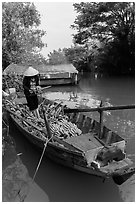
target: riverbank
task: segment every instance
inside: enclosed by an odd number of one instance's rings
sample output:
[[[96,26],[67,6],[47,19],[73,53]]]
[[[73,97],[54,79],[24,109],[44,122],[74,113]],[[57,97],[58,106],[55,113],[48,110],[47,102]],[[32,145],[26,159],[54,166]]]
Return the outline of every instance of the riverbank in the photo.
[[[22,153],[17,153],[15,148],[16,146],[15,142],[14,142],[12,137],[10,136],[8,132],[8,128],[4,127],[2,133],[3,140],[2,145],[3,145],[2,166],[2,201],[5,202],[24,202],[22,201],[28,202],[32,202],[37,201],[37,195],[41,194],[41,202],[47,202],[49,201],[48,197],[43,190],[39,188],[39,187],[36,183],[32,181],[32,179],[29,175],[28,171],[26,167],[22,162],[21,158],[20,157]]]
[[[5,202],[19,202],[24,201],[28,193],[31,180],[28,174],[28,172],[26,168],[21,161],[20,157],[17,154],[15,150],[15,145],[12,139],[9,135],[5,129],[3,131],[3,147],[2,166],[2,201]]]

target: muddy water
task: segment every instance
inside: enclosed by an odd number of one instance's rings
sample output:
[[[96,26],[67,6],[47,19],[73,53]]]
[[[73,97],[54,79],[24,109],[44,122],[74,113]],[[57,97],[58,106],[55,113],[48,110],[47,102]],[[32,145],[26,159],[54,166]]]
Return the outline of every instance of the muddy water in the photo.
[[[45,156],[42,162],[39,170],[37,175],[35,179],[36,184],[40,187],[45,194],[47,199],[44,201],[57,202],[110,202],[135,201],[135,177],[133,176],[125,183],[118,187],[111,179],[107,180],[103,183],[101,179],[96,177],[72,170],[59,165],[51,161]],[[73,86],[53,87],[47,90],[43,95],[47,98],[52,99],[63,102],[72,107],[76,107],[80,105],[85,105],[91,107],[95,107],[100,104],[101,99],[104,105],[116,105],[135,104],[135,93],[134,78],[115,78],[111,79],[107,78],[98,79],[96,80],[89,75],[83,76],[83,77],[78,86]],[[127,155],[135,162],[135,114],[134,110],[123,110],[121,111],[108,111],[104,112],[104,124],[122,136],[127,140]],[[12,134],[16,142],[16,148],[18,153],[22,152],[21,158],[23,162],[26,166],[28,170],[31,177],[33,177],[35,170],[41,154],[35,147],[30,144],[14,126],[12,126]],[[41,193],[36,193],[37,201],[43,201]],[[93,117],[98,120],[99,118],[98,113],[88,113]],[[36,199],[32,199],[33,201]]]

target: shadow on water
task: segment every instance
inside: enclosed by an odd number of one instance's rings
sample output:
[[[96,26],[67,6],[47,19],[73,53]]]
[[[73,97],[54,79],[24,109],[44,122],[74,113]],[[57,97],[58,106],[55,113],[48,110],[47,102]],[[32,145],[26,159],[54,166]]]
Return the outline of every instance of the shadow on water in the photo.
[[[118,188],[111,179],[106,180],[104,184],[100,178],[73,170],[57,164],[48,159],[45,155],[36,177],[35,181],[40,188],[46,193],[48,197],[50,202],[112,202],[110,201],[117,202],[121,202],[122,200],[120,196]],[[41,154],[32,144],[30,144],[16,128],[14,125],[11,129],[11,134],[15,141],[16,145],[16,149],[19,154],[19,152],[23,153],[21,156],[22,161],[27,168],[29,172],[30,177],[34,177],[33,176]]]

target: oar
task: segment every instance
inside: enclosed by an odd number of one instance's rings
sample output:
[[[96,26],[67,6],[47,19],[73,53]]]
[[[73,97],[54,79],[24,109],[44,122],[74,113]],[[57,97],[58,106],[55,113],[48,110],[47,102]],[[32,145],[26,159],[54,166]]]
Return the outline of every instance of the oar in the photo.
[[[71,108],[73,109],[69,108],[64,108],[64,113],[71,113],[86,112],[93,112],[97,111],[101,112],[99,111],[115,110],[131,109],[135,109],[135,105],[133,104],[129,105],[123,105],[113,106],[103,107],[89,108]]]

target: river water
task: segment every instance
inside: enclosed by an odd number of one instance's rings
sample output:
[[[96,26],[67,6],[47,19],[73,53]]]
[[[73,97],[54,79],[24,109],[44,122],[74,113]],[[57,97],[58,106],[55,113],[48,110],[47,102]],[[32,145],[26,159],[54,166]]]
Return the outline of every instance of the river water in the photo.
[[[46,196],[46,200],[40,193],[35,193],[36,200],[33,196],[29,201],[39,201],[62,202],[128,202],[135,201],[135,176],[133,176],[126,182],[120,186],[117,186],[110,178],[103,183],[101,179],[94,176],[85,174],[65,167],[50,161],[45,155],[35,179],[36,184],[43,190]],[[78,86],[60,86],[47,89],[43,96],[49,99],[52,99],[63,102],[72,107],[76,107],[80,105],[85,105],[91,107],[95,107],[99,105],[102,99],[103,105],[118,105],[135,104],[135,83],[134,78],[127,77],[125,78],[101,78],[95,79],[89,74],[85,74],[82,78]],[[127,143],[126,151],[129,158],[130,158],[135,162],[135,110],[120,110],[118,111],[108,111],[104,112],[104,124],[117,133],[126,139]],[[22,161],[27,168],[29,172],[30,177],[33,177],[37,165],[41,155],[41,153],[25,139],[21,133],[13,126],[12,129],[12,135],[16,143],[16,147],[17,153],[22,153],[21,157]],[[99,118],[98,113],[87,113],[98,121]]]

